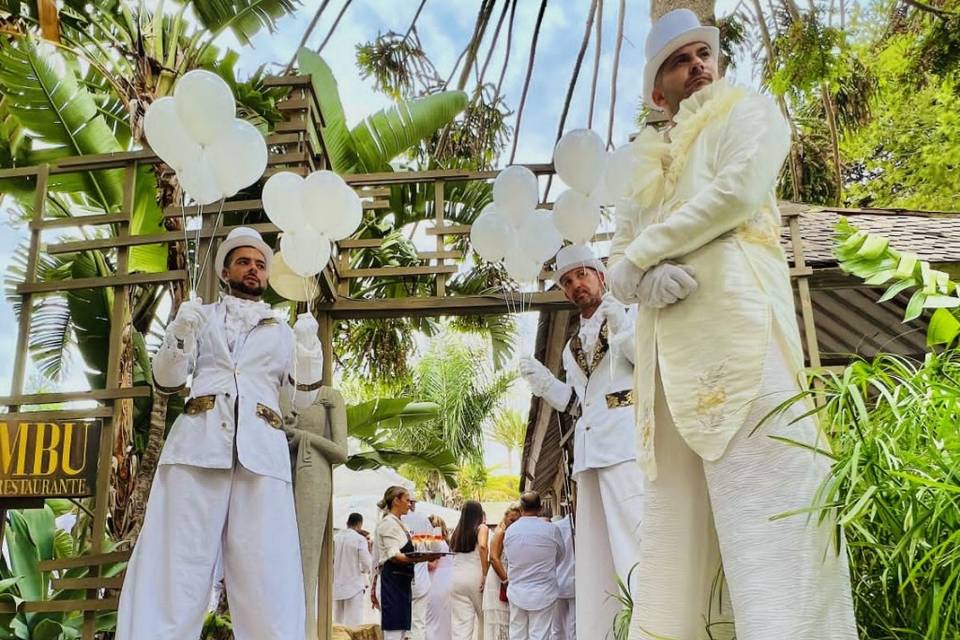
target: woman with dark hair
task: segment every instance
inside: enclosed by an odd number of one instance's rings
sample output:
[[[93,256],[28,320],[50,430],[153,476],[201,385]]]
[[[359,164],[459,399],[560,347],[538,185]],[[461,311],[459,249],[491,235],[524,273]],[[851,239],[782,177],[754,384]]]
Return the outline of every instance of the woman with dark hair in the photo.
[[[502,519],[491,535],[490,550],[490,564],[483,595],[484,628],[482,640],[509,640],[509,605],[506,598],[507,573],[505,559],[503,555],[503,541],[507,528],[522,516],[519,504],[512,504],[505,511]]]
[[[385,513],[376,530],[375,543],[379,567],[381,622],[384,640],[400,640],[411,627],[412,609],[412,585],[415,563],[430,560],[435,557],[421,557],[413,558],[409,556],[414,550],[409,533],[400,518],[410,510],[410,498],[408,490],[399,486],[390,486],[377,506]]]
[[[484,524],[485,516],[480,502],[468,501],[462,507],[460,520],[451,537],[450,549],[454,554],[451,593],[452,640],[473,640],[475,626],[479,631],[483,626],[482,594],[488,568],[488,527]]]

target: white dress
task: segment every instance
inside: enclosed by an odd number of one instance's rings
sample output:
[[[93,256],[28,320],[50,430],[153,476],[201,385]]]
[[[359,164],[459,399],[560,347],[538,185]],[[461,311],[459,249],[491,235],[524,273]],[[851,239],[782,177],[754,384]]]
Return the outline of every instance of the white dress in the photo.
[[[427,617],[427,637],[431,640],[451,640],[451,582],[453,570],[453,556],[443,556],[437,562],[436,568],[431,572]],[[449,552],[449,547],[444,541],[442,551]]]
[[[484,617],[483,636],[482,640],[509,640],[509,603],[499,600],[501,581],[491,565],[486,578],[483,596],[483,613]]]
[[[473,551],[466,553],[456,553],[453,557],[453,564],[450,596],[451,600],[452,640],[473,640],[475,629],[480,630],[483,624],[482,596],[480,586],[483,578],[478,545]]]

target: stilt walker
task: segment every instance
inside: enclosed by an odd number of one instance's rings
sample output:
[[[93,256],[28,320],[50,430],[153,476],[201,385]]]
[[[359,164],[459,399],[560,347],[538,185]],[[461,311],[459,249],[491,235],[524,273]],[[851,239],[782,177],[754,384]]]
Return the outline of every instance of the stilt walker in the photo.
[[[737,640],[854,640],[856,636],[846,549],[834,543],[835,524],[804,515],[773,519],[777,515],[809,507],[828,470],[828,458],[811,450],[823,446],[816,422],[798,405],[752,432],[784,400],[800,392],[799,378],[803,363],[788,266],[779,240],[781,223],[774,186],[790,145],[789,127],[771,99],[725,82],[718,73],[719,31],[702,25],[690,10],[675,10],[656,21],[647,39],[643,95],[648,106],[665,111],[672,121],[664,136],[648,128],[633,143],[638,164],[629,206],[618,206],[610,274],[611,289],[623,302],[638,303],[634,388],[637,412],[637,459],[649,479],[643,523],[638,534],[643,578],[635,582],[631,640],[726,638],[735,632]],[[787,445],[769,436],[789,438],[809,447]]]
[[[562,357],[567,380],[561,381],[532,357],[522,358],[519,369],[533,392],[558,411],[571,413],[577,417],[574,436],[573,478],[577,483],[575,530],[575,615],[578,638],[604,637],[610,631],[620,607],[613,595],[619,592],[617,578],[625,582],[639,558],[637,533],[643,515],[645,484],[644,476],[635,462],[633,392],[634,314],[609,294],[604,295],[605,268],[587,246],[570,245],[557,253],[555,278],[568,300],[580,309],[579,331],[565,346]],[[642,580],[644,570],[641,566],[633,575]]]
[[[120,598],[116,640],[185,640],[198,639],[210,598],[217,558],[221,555],[234,635],[239,640],[295,640],[304,638],[304,586],[292,487],[289,448],[280,413],[280,395],[289,394],[296,408],[312,405],[322,372],[322,354],[314,317],[301,314],[292,330],[260,299],[267,283],[272,251],[255,230],[243,227],[232,230],[217,251],[216,262],[226,293],[218,303],[203,305],[199,299],[183,302],[153,362],[154,383],[167,394],[180,392],[192,372],[190,397],[166,441],[149,500],[144,525],[131,559]]]

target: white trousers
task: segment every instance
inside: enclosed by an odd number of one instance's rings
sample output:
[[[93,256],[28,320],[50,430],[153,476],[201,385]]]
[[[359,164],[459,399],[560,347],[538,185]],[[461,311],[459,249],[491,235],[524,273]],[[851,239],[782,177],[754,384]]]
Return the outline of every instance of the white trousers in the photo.
[[[483,613],[481,585],[484,581],[478,549],[468,554],[464,553],[454,555],[451,575],[450,606],[452,640],[473,640],[475,631],[480,632],[483,628]]]
[[[555,609],[552,630],[552,640],[576,640],[577,636],[576,620],[577,619],[575,598],[558,598]],[[582,637],[590,637],[586,635]]]
[[[210,598],[218,555],[222,554],[225,584],[236,640],[302,640],[305,635],[305,602],[297,526],[291,484],[242,469],[211,469],[181,465],[161,465],[154,480],[142,530],[129,564],[120,597],[116,640],[193,640],[199,637]]]
[[[364,596],[366,592],[362,591],[350,598],[334,600],[333,619],[335,623],[348,627],[356,627],[363,624]]]
[[[590,638],[611,632],[615,616],[621,608],[614,596],[619,592],[617,576],[625,583],[631,570],[639,560],[639,532],[644,511],[646,480],[639,466],[632,460],[608,467],[584,470],[576,475],[577,493],[575,528],[576,614],[577,632],[581,638]],[[632,581],[643,580],[645,567],[639,567],[633,572]]]
[[[421,596],[412,598],[412,609],[411,628],[408,633],[407,637],[411,640],[430,640],[426,638],[427,617],[427,613],[429,605],[429,591]]]
[[[838,550],[832,542],[834,523],[827,521],[822,525],[803,514],[771,521],[772,516],[809,507],[828,470],[827,457],[769,438],[778,435],[811,445],[818,442],[817,425],[809,418],[790,425],[806,408],[798,404],[788,413],[772,419],[751,436],[751,432],[763,417],[799,388],[788,372],[786,360],[774,341],[765,361],[761,394],[750,407],[746,421],[721,458],[714,462],[704,461],[688,447],[674,427],[658,376],[655,405],[655,453],[660,476],[648,485],[645,515],[640,535],[640,559],[643,576],[634,582],[634,608],[629,639],[642,640],[665,637],[674,640],[696,640],[731,637],[735,628],[736,640],[853,640],[857,639],[845,544]],[[721,557],[726,589],[721,585]]]
[[[510,640],[550,640],[551,631],[556,603],[539,610],[529,610],[523,609],[513,604],[510,605]]]

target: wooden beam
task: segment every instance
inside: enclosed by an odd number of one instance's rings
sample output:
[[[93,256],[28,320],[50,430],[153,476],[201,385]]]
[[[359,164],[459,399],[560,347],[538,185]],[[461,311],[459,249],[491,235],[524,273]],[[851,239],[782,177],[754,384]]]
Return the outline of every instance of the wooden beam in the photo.
[[[443,267],[433,266],[411,267],[392,267],[372,268],[350,269],[341,272],[340,277],[344,279],[371,277],[400,277],[456,273],[459,267],[451,265]]]
[[[370,239],[350,239],[339,241],[338,244],[339,248],[344,249],[367,248],[377,248],[381,246],[384,240],[385,239],[372,238]]]
[[[319,311],[329,312],[333,319],[346,319],[488,315],[512,313],[519,305],[519,296],[514,297],[509,294],[491,294],[484,296],[458,296],[357,300],[340,298],[331,303],[321,303],[318,307]],[[523,295],[523,307],[530,312],[574,309],[560,290],[547,292],[527,293]]]
[[[132,398],[151,397],[153,388],[149,386],[137,386],[128,388],[104,389],[80,391],[0,396],[0,405],[30,405],[51,404],[81,400],[99,400],[97,401]]]
[[[304,111],[308,109],[309,103],[307,99],[301,97],[299,98],[290,98],[276,102],[276,108],[281,111]]]
[[[122,575],[110,577],[74,578],[53,578],[50,585],[55,589],[59,590],[66,589],[121,589],[125,577]]]
[[[450,259],[459,259],[463,257],[463,252],[459,251],[421,251],[416,254],[419,260],[431,260],[435,259],[439,260]]]
[[[128,219],[128,215],[124,213],[118,214],[91,215],[81,216],[73,216],[61,218],[45,219],[38,222],[32,219],[29,224],[29,229],[44,229],[67,228],[121,223]]]
[[[64,570],[68,569],[121,563],[129,561],[133,551],[126,550],[101,554],[86,555],[64,558],[40,561],[38,565],[39,570],[44,572]]]
[[[50,409],[34,411],[20,411],[0,414],[0,422],[55,422],[71,420],[77,421],[86,419],[109,418],[114,414],[111,406],[104,407],[68,409]]]
[[[311,77],[307,75],[285,75],[283,76],[269,76],[263,79],[263,85],[267,87],[311,87]]]
[[[178,270],[153,273],[139,273],[106,277],[83,278],[44,282],[30,284],[24,283],[17,286],[17,293],[47,293],[82,289],[124,286],[139,284],[153,284],[174,281],[188,278],[186,271]]]
[[[31,613],[71,612],[76,611],[110,611],[118,609],[118,597],[102,599],[95,598],[80,600],[66,600],[28,601],[21,603],[20,611]]]
[[[445,225],[426,229],[426,235],[470,235],[471,225]]]

